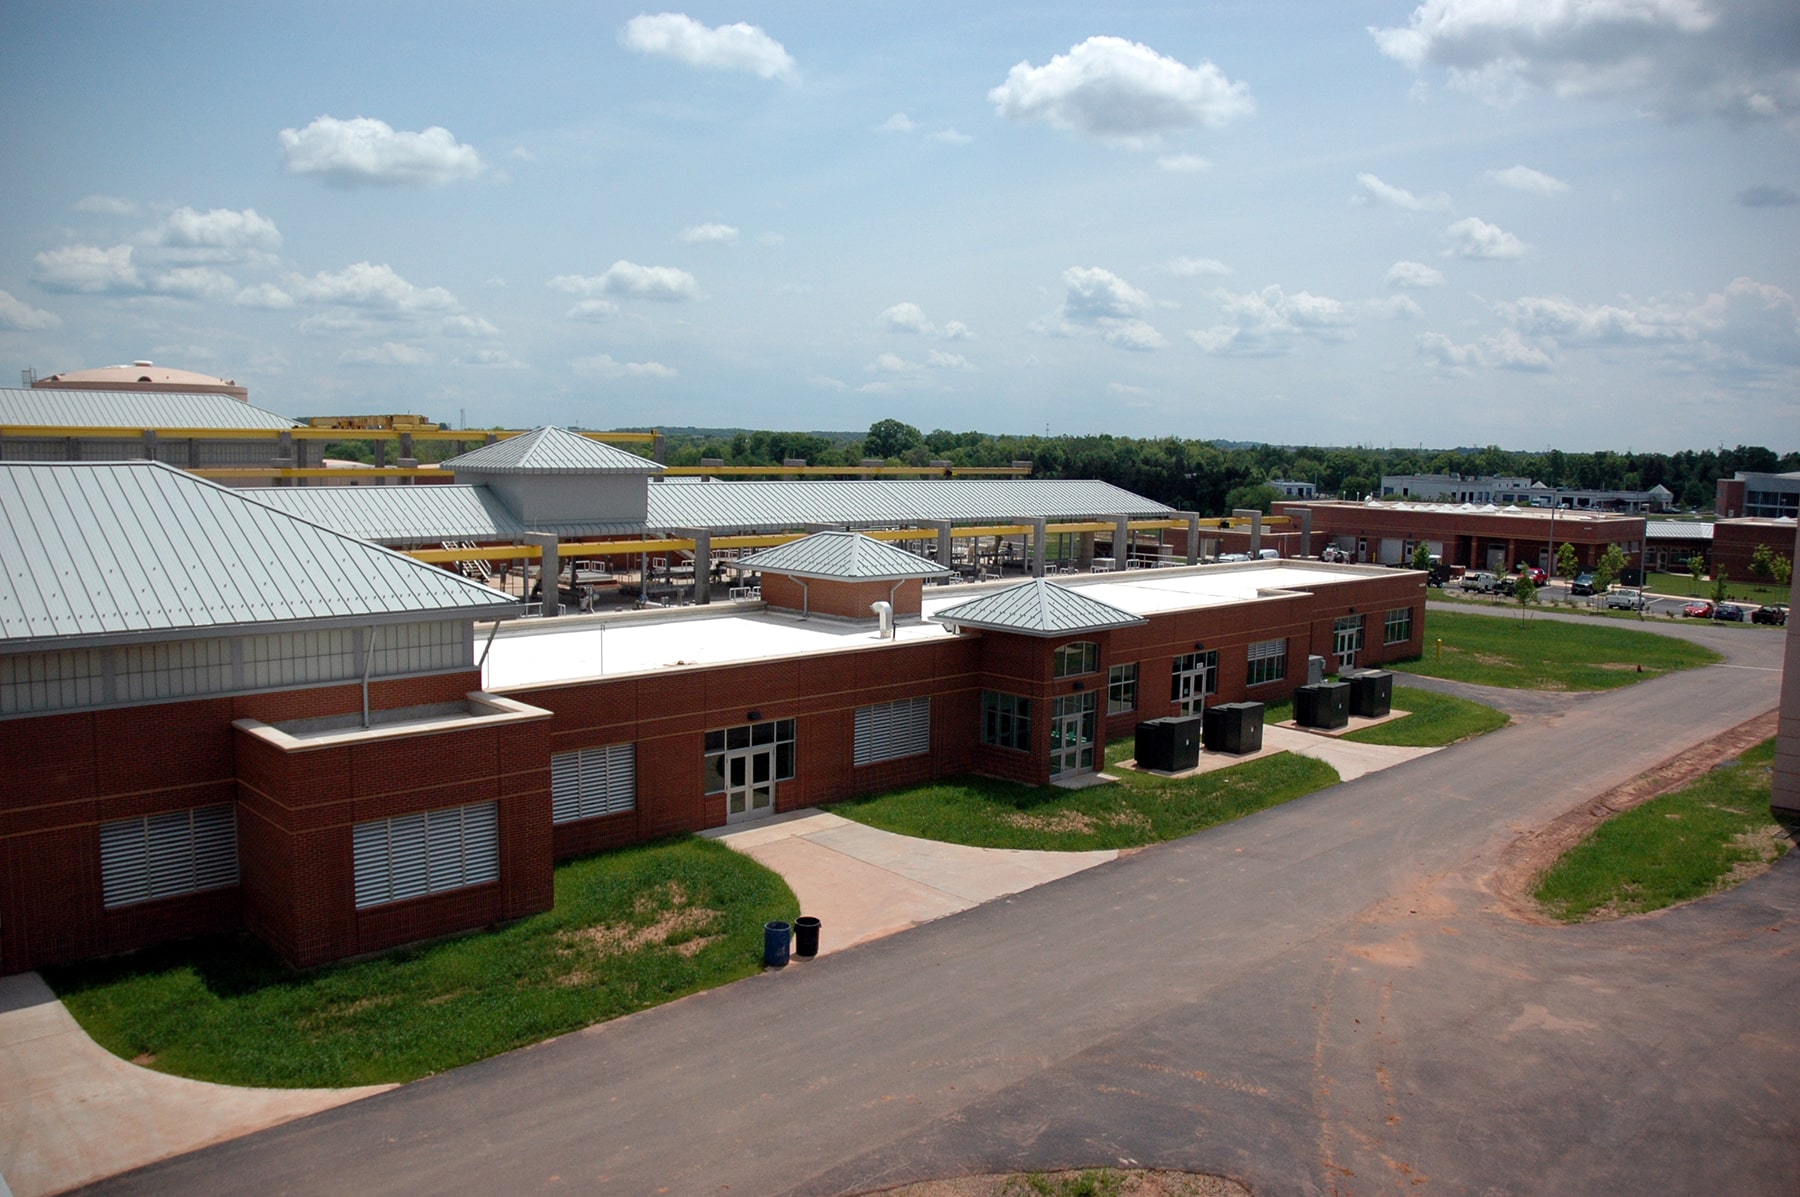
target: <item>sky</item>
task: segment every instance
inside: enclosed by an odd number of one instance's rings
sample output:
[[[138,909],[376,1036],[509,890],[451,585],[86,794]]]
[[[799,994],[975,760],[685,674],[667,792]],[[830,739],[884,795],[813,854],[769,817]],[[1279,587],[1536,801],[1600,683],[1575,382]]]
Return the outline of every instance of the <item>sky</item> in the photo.
[[[413,411],[458,426],[715,427],[856,431],[888,416],[928,429],[1400,446],[1662,451],[1748,444],[1800,448],[1800,5],[1790,0],[1505,0],[876,4],[806,0],[658,9],[606,3],[149,3],[16,0],[0,8],[0,380],[145,359],[238,380],[256,404],[291,415]]]

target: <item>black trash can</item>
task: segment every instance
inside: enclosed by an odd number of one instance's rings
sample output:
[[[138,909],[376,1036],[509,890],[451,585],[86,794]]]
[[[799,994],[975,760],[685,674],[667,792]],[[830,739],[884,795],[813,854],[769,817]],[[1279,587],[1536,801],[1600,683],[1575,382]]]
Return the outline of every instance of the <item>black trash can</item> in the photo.
[[[815,957],[818,951],[821,926],[821,919],[809,916],[801,916],[794,923],[794,955],[803,959],[809,959]]]
[[[784,967],[789,963],[791,926],[785,921],[770,921],[765,924],[764,963],[766,967]]]

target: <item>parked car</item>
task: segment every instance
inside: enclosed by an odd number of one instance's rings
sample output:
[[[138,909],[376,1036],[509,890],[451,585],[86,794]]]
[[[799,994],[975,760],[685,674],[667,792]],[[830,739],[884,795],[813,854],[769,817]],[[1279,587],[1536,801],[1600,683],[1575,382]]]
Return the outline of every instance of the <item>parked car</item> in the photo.
[[[1721,621],[1744,622],[1746,618],[1746,613],[1743,607],[1728,603],[1722,603],[1715,607],[1712,617],[1716,620]]]
[[[1540,568],[1522,565],[1516,572],[1521,577],[1529,577],[1533,584],[1539,587],[1544,586],[1548,580],[1547,572]]]
[[[1647,601],[1642,591],[1634,589],[1621,589],[1607,593],[1604,605],[1609,609],[1642,611],[1646,609]]]
[[[1485,571],[1475,571],[1466,573],[1461,580],[1460,587],[1465,591],[1493,594],[1497,591],[1498,579],[1495,574]]]
[[[1788,614],[1788,608],[1786,604],[1766,604],[1751,613],[1751,621],[1755,623],[1782,626],[1786,625]]]
[[[1684,617],[1711,618],[1713,611],[1713,604],[1708,601],[1701,600],[1686,604],[1683,608],[1682,613]]]
[[[1570,587],[1570,595],[1575,596],[1591,596],[1595,594],[1594,577],[1592,573],[1582,573],[1573,580]]]

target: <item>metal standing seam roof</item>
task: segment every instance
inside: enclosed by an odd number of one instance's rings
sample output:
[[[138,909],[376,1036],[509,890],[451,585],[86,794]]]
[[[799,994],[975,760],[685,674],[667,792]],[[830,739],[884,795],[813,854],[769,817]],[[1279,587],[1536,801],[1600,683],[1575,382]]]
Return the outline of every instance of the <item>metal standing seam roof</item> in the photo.
[[[1713,524],[1704,522],[1688,521],[1646,521],[1646,539],[1701,541],[1709,541],[1713,539]]]
[[[662,473],[661,465],[609,445],[554,426],[542,426],[534,430],[487,445],[443,462],[440,468],[454,472],[493,474],[598,474],[604,475],[635,474],[650,475]]]
[[[299,426],[293,420],[223,394],[196,392],[119,392],[42,388],[0,388],[0,425],[72,428],[160,428],[283,431]]]
[[[1146,624],[1147,619],[1041,578],[935,612],[931,619],[953,627],[971,627],[1049,637]]]
[[[241,491],[246,497],[285,513],[362,540],[391,544],[437,543],[444,541],[516,541],[530,530],[489,490],[483,486],[431,484],[409,485],[362,485],[255,488]]]
[[[954,522],[1006,522],[1040,517],[1052,519],[1173,516],[1175,510],[1108,483],[1088,480],[955,480],[737,481],[688,486],[650,485],[647,523],[661,528],[702,527],[759,530],[825,523],[905,524],[948,520]]]
[[[891,581],[944,576],[950,572],[916,555],[861,534],[834,531],[816,533],[738,560],[738,567],[764,572],[811,579],[857,581]]]
[[[249,625],[371,617],[426,619],[450,615],[501,616],[517,611],[516,600],[476,582],[273,510],[235,492],[158,462],[0,464],[0,647],[39,648],[51,641],[149,637],[184,631],[224,631]]]

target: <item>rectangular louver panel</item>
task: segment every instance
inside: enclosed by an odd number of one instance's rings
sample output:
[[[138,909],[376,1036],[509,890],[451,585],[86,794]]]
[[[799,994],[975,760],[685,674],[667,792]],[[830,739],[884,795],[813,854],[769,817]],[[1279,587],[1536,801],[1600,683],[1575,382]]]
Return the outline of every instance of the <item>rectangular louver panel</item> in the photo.
[[[472,885],[495,881],[499,877],[498,846],[497,803],[489,802],[463,808],[464,824],[464,871],[461,885]]]
[[[553,821],[558,823],[635,810],[635,746],[629,742],[558,754],[552,756],[552,787]]]
[[[927,753],[930,746],[930,698],[916,698],[858,708],[855,713],[853,758],[855,766],[864,766],[886,760]]]
[[[391,895],[391,887],[389,878],[388,821],[384,820],[356,825],[353,829],[353,841],[355,906],[360,908],[388,901]]]
[[[498,880],[498,803],[490,802],[402,816],[357,825],[353,830],[355,905],[361,908]]]
[[[103,824],[100,829],[103,905],[108,907],[235,884],[239,881],[234,807],[224,805],[177,811]]]

